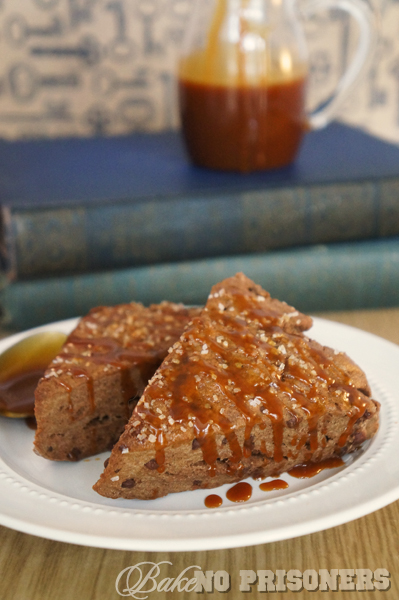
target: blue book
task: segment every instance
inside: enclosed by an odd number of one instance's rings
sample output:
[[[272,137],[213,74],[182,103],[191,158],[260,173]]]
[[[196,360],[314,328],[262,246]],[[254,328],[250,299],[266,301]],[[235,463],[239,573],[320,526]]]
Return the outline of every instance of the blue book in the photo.
[[[225,173],[193,167],[188,161],[178,132],[147,134],[108,138],[0,142],[0,204],[2,212],[2,242],[4,268],[9,280],[128,268],[160,263],[269,251],[285,247],[399,236],[399,148],[353,128],[336,123],[323,130],[308,134],[296,162],[288,168],[251,174]]]
[[[224,278],[241,271],[261,285],[275,297],[286,301],[302,311],[310,313],[321,311],[399,306],[399,236],[387,239],[312,246],[262,253],[138,267],[87,274],[12,282],[0,292],[1,325],[6,328],[20,330],[61,319],[85,314],[94,306],[139,301],[147,305],[165,300],[201,305],[205,302],[212,286]]]

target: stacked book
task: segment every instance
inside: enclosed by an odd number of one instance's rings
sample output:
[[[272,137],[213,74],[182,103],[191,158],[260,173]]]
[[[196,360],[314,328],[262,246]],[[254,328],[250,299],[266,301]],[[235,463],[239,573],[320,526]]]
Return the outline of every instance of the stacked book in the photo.
[[[20,329],[85,313],[93,306],[134,301],[149,303],[165,299],[193,304],[203,303],[212,284],[241,270],[273,294],[305,312],[399,305],[399,148],[352,128],[336,123],[321,131],[308,134],[296,163],[289,168],[247,175],[214,172],[193,167],[187,161],[178,132],[106,138],[0,142],[0,180],[2,276],[0,296],[0,322],[3,327]]]

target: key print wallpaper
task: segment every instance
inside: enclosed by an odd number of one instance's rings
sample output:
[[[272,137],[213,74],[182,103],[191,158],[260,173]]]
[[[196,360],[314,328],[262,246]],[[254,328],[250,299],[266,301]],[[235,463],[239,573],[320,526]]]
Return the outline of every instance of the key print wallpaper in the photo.
[[[142,131],[153,131],[178,127],[175,82],[175,69],[179,47],[193,4],[193,0],[0,0],[0,137],[10,139],[44,137],[110,135]],[[371,63],[349,98],[344,102],[339,117],[344,121],[367,129],[378,135],[399,143],[399,0],[370,0],[379,28],[379,41]],[[309,93],[309,105],[314,106],[328,97],[350,60],[357,37],[357,27],[345,13],[337,10],[321,14],[306,24],[309,47],[311,81]]]

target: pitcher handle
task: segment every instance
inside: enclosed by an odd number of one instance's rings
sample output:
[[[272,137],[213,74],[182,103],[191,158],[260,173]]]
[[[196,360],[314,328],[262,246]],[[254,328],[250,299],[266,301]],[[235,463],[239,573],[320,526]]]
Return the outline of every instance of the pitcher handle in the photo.
[[[311,129],[319,129],[325,127],[334,117],[350,89],[368,62],[371,56],[376,43],[376,28],[374,25],[374,16],[370,8],[361,0],[310,0],[303,8],[302,13],[305,17],[310,16],[321,9],[338,8],[348,12],[358,23],[360,30],[359,43],[351,63],[341,78],[331,99],[322,107],[314,111],[308,116],[309,124]]]

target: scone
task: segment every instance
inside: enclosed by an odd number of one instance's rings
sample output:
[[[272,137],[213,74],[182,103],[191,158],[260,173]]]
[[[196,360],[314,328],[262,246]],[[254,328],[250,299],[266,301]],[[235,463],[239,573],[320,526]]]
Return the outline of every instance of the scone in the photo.
[[[214,286],[204,309],[185,330],[147,386],[122,435],[114,447],[104,472],[93,488],[105,497],[151,499],[173,492],[213,487],[238,481],[249,476],[277,475],[305,462],[318,461],[352,451],[377,432],[379,404],[370,398],[370,389],[364,374],[346,355],[323,346],[305,336],[303,332],[311,326],[313,320],[274,298],[241,273]]]
[[[149,380],[167,354],[167,350],[179,337],[191,318],[200,312],[195,308],[189,309],[179,304],[165,302],[148,307],[135,303],[94,309],[80,321],[68,338],[61,352],[52,362],[39,383],[35,393],[35,413],[37,425],[34,447],[36,453],[48,459],[56,460],[75,461],[111,448],[122,432],[137,401]]]

